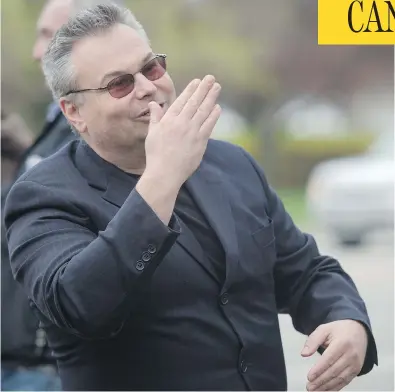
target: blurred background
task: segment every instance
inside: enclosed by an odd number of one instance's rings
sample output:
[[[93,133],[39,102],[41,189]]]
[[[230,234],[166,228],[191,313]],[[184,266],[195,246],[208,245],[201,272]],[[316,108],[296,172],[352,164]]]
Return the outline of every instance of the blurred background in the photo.
[[[301,228],[315,235],[322,252],[335,256],[355,281],[368,306],[379,349],[379,366],[367,376],[356,380],[347,390],[394,390],[394,147],[394,46],[317,46],[317,2],[313,0],[150,0],[125,0],[127,4],[143,24],[151,39],[154,52],[168,54],[168,68],[179,92],[192,79],[209,73],[215,75],[222,85],[222,116],[212,136],[241,145],[255,156],[264,168],[269,180],[280,196],[292,217]],[[2,61],[2,109],[20,115],[33,137],[40,132],[47,105],[51,99],[38,66],[32,58],[36,22],[44,0],[3,0],[1,5]],[[281,316],[281,325],[288,368],[289,390],[304,390],[308,370],[316,358],[306,360],[299,356],[305,338],[295,332],[289,317]]]

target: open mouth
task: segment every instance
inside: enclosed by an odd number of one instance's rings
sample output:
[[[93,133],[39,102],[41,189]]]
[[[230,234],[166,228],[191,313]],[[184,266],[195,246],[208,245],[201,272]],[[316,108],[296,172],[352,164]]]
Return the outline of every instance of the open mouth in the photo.
[[[150,115],[150,111],[148,108],[147,110],[141,113],[138,117],[138,118],[145,117]],[[159,104],[162,109],[163,109],[164,105],[164,103],[160,104]]]

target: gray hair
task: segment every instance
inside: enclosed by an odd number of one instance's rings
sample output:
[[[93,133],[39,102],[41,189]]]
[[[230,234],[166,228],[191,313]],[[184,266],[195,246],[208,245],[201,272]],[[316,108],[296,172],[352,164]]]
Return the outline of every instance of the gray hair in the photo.
[[[113,4],[117,5],[122,8],[125,7],[124,2],[124,0],[72,0],[71,9],[71,16],[75,16],[77,14],[81,11],[85,9],[93,8],[99,5],[104,5]]]
[[[134,29],[145,40],[149,43],[148,37],[144,29],[129,9],[120,7],[113,2],[109,2],[94,0],[84,0],[78,6],[76,14],[70,18],[68,22],[59,29],[52,40],[42,60],[42,66],[45,78],[55,100],[59,100],[63,96],[69,91],[78,89],[77,75],[75,74],[71,60],[71,54],[73,46],[76,42],[82,39],[110,29],[117,24],[124,24]],[[90,8],[86,8],[86,6],[97,2],[101,3]],[[73,99],[72,94],[70,94],[70,99]]]

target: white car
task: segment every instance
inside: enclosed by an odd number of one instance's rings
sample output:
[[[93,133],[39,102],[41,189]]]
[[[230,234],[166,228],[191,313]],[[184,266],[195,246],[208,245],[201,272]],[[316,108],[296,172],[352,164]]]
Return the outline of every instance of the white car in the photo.
[[[360,156],[335,159],[318,164],[312,171],[307,184],[307,209],[316,224],[325,227],[342,245],[357,245],[361,243],[366,235],[378,229],[394,229],[394,181],[395,177],[394,162],[394,132],[387,132],[380,135],[376,141],[366,153]]]

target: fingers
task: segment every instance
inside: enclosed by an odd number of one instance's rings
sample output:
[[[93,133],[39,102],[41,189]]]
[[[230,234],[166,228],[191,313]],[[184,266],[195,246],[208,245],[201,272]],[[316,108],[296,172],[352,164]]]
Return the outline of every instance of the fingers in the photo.
[[[193,94],[185,104],[181,112],[181,116],[182,116],[186,119],[191,119],[195,114],[199,108],[209,92],[213,86],[215,82],[215,78],[211,75],[207,75],[202,81],[198,87]],[[207,117],[210,114],[211,110],[207,113]]]
[[[308,391],[339,391],[346,386],[352,381],[355,376],[353,372],[351,367],[348,367],[343,369],[340,373],[335,376],[324,385],[315,387],[307,387]]]
[[[320,326],[312,332],[308,338],[301,353],[302,356],[307,357],[312,355],[317,351],[320,346],[324,344],[328,337],[328,331],[324,326]]]
[[[209,91],[202,103],[197,110],[195,114],[192,119],[192,123],[198,130],[206,120],[211,113],[216,104],[219,95],[221,90],[221,86],[216,82]]]
[[[342,346],[331,343],[322,355],[317,362],[311,369],[308,374],[308,380],[313,383],[315,383],[314,379],[315,380],[320,377],[337,363],[338,360],[342,357],[344,353],[344,349]]]
[[[204,122],[200,129],[200,133],[203,137],[208,139],[212,133],[213,129],[219,118],[221,113],[221,109],[220,105],[217,104],[212,110],[210,114]]]
[[[150,124],[155,124],[159,122],[163,116],[163,111],[159,104],[157,104],[157,103],[153,101],[149,103],[150,117]]]
[[[199,79],[194,79],[196,80],[191,81],[188,85],[183,91],[177,98],[169,108],[167,112],[167,115],[172,115],[176,116],[180,114],[186,104],[195,92],[198,87],[200,86],[201,82]]]
[[[327,384],[340,375],[349,365],[346,356],[343,355],[339,358],[328,368],[320,375],[316,378],[308,377],[309,382],[307,385],[307,391],[325,390]]]

